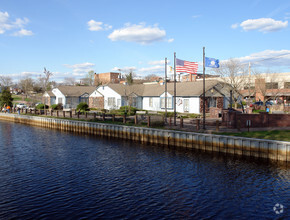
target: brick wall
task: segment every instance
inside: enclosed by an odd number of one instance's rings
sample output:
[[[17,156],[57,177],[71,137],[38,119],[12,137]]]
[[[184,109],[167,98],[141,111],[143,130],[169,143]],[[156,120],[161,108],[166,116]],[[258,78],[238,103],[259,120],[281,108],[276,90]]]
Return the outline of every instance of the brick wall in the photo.
[[[251,127],[290,127],[290,114],[269,114],[265,112],[257,114],[243,114],[235,112],[227,112],[223,113],[223,119],[222,117],[223,124],[230,128],[237,128],[237,126],[240,126],[240,128],[245,128],[247,127],[246,122],[247,124],[247,120],[251,120]]]
[[[112,83],[119,83],[119,81],[120,81],[118,77],[119,77],[119,73],[109,72],[107,73],[103,73],[95,74],[94,79],[94,84],[97,85],[101,83],[101,84]]]
[[[102,97],[89,97],[89,108],[93,108],[104,109],[104,98]]]

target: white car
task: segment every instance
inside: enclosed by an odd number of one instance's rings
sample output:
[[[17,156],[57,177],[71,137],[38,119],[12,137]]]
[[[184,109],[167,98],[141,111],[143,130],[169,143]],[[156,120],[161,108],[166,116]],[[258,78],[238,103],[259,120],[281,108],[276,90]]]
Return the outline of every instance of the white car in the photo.
[[[24,109],[28,107],[23,103],[20,103],[16,105],[17,108],[21,108],[22,109],[23,108]]]

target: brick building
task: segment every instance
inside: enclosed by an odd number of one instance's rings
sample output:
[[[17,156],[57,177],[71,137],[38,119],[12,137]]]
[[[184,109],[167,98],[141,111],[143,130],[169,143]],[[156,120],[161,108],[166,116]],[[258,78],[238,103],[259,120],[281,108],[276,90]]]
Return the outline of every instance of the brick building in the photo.
[[[118,83],[120,82],[119,75],[121,74],[114,72],[109,72],[105,73],[101,73],[97,74],[95,72],[94,79],[94,85],[97,86],[101,84],[114,83]]]

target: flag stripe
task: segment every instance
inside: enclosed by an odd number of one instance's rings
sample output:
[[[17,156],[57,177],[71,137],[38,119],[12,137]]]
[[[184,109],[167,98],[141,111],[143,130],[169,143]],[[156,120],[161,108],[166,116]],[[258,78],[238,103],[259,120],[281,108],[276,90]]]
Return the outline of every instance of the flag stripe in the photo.
[[[198,64],[197,62],[193,62],[187,61],[176,59],[176,72],[181,72],[190,73],[192,74],[197,72],[198,68]]]

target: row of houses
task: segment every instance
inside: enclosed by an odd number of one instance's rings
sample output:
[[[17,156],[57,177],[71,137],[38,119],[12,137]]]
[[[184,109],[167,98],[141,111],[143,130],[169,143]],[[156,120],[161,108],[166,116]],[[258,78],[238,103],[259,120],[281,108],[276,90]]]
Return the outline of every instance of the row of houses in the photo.
[[[112,109],[118,109],[122,106],[130,105],[139,109],[155,111],[165,111],[165,103],[167,103],[167,111],[174,111],[174,83],[167,83],[167,95],[165,92],[165,85],[157,83],[155,84],[137,84],[129,85],[108,83],[110,84],[102,85],[97,87],[91,86],[61,86],[43,94],[43,102],[48,105],[57,104],[61,103],[66,108],[70,108],[74,109],[81,102],[86,102],[90,108],[103,109],[111,110]],[[199,114],[203,112],[203,81],[196,81],[194,82],[190,82],[176,83],[176,111],[184,113],[194,113]],[[230,91],[233,88],[228,84],[215,80],[207,80],[205,85],[206,107],[206,112],[208,112],[210,107],[216,107],[220,109],[224,108],[228,108],[230,100]]]

